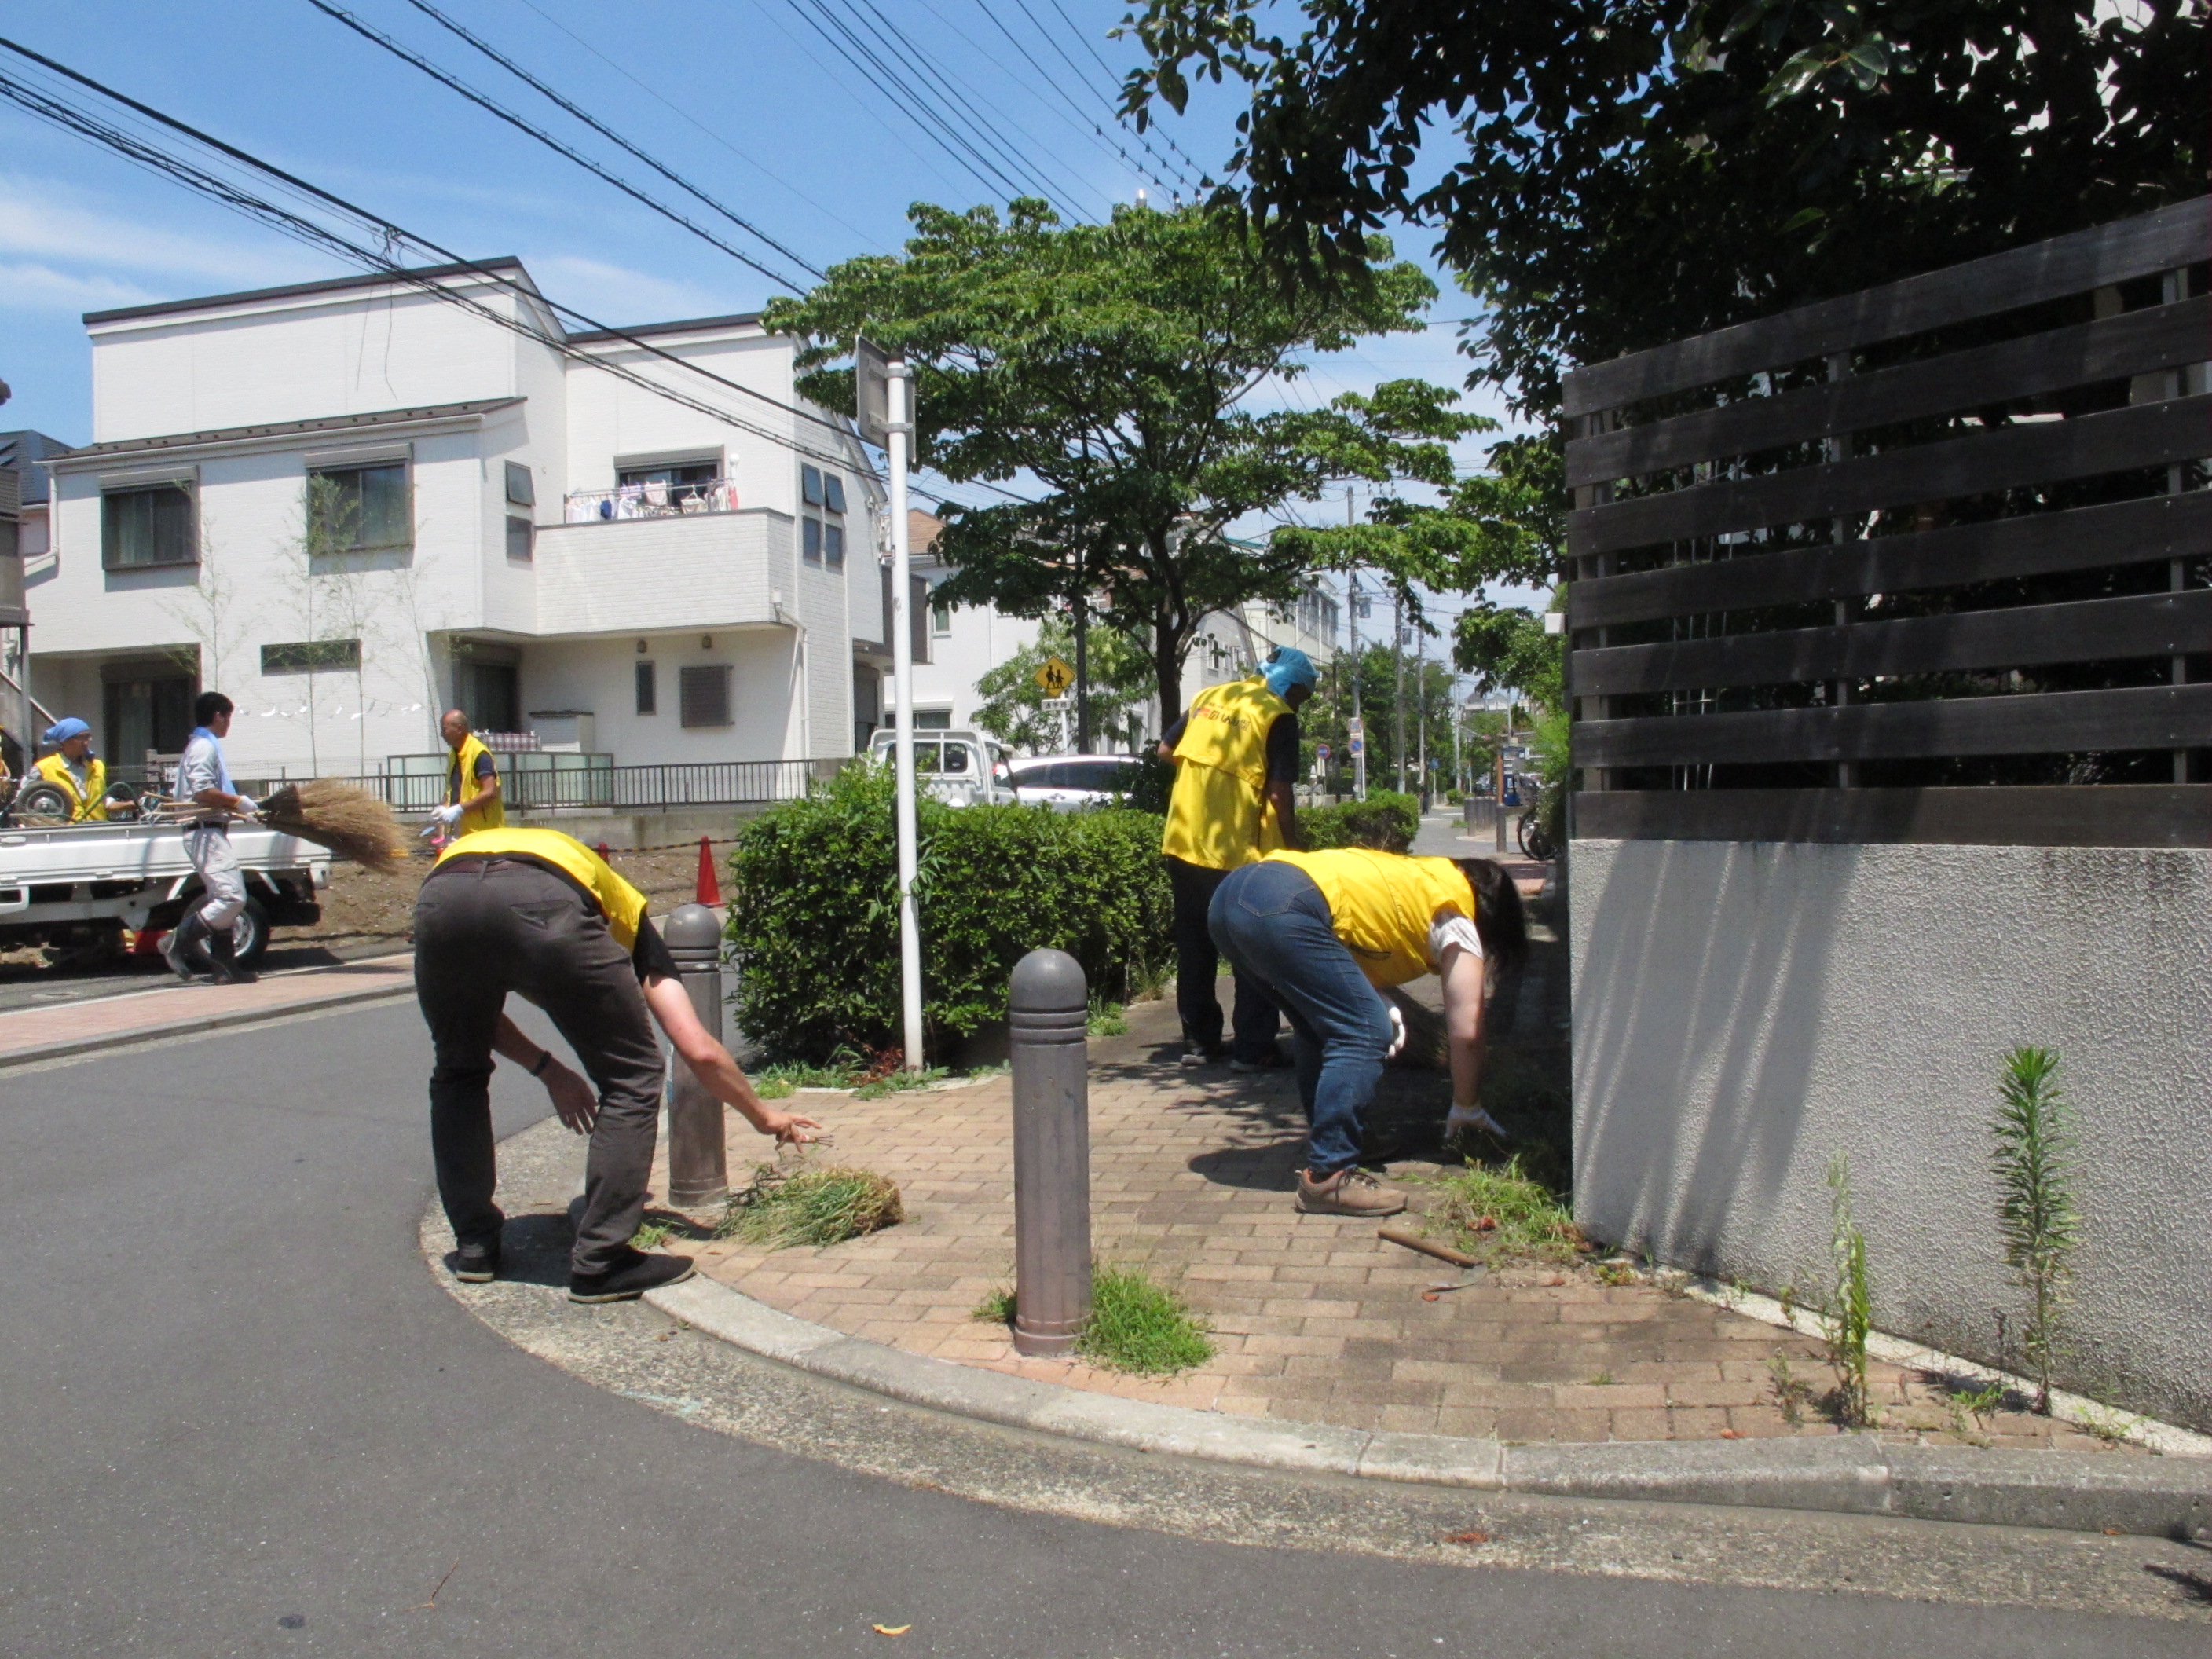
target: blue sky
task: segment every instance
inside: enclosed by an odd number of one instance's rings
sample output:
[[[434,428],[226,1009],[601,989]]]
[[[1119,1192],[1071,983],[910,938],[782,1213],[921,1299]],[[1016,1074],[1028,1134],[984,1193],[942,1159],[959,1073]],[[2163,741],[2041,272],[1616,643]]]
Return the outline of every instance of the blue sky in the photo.
[[[0,4],[0,33],[467,254],[520,254],[550,296],[617,325],[754,309],[775,291],[769,282],[392,58],[301,0],[71,0],[68,6]],[[898,246],[915,200],[966,206],[993,197],[943,146],[841,58],[805,20],[817,0],[653,0],[617,8],[573,0],[440,0],[441,9],[817,265]],[[0,374],[15,391],[0,421],[81,443],[89,434],[88,361],[80,317],[88,310],[344,274],[345,266],[0,102]],[[902,0],[881,8],[1012,150],[1087,217],[1158,187],[1112,153],[1138,147],[1106,119],[1115,77],[1137,59],[1134,43],[1107,39],[1127,0]],[[1440,277],[1435,326],[1328,358],[1285,396],[1302,404],[1410,374],[1457,386],[1465,371],[1449,324],[1471,308],[1428,258],[1429,234],[1410,230],[1399,245]],[[674,192],[401,0],[349,0],[347,9],[665,197]],[[1202,88],[1191,113],[1164,126],[1187,157],[1218,175],[1233,144],[1234,94]],[[1487,392],[1468,406],[1498,413]]]

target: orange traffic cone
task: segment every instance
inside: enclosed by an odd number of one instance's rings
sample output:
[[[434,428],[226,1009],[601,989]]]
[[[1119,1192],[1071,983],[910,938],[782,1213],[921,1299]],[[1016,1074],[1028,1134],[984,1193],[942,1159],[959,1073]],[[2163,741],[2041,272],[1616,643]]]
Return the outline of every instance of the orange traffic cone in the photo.
[[[717,908],[722,903],[709,837],[702,836],[701,840],[696,900],[698,904]]]
[[[595,849],[599,858],[604,861],[611,860],[611,854],[608,843],[603,838],[597,845]]]

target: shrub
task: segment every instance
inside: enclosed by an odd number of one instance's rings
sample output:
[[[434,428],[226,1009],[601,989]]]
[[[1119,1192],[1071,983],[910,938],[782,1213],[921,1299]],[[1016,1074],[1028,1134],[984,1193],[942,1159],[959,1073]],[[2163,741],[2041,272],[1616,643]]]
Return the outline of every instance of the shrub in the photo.
[[[1066,814],[1028,806],[950,807],[927,799],[919,806],[919,883],[927,1040],[933,1047],[1004,1017],[1011,969],[1027,951],[1046,945],[1067,951],[1079,961],[1095,994],[1121,1000],[1172,957],[1172,902],[1158,851],[1163,823],[1157,816],[1121,808]],[[805,799],[782,804],[744,826],[733,857],[730,930],[738,969],[737,999],[744,1030],[777,1057],[822,1061],[842,1047],[879,1049],[899,1041],[899,977],[891,781],[888,768],[853,766]]]
[[[1309,850],[1322,850],[1348,847],[1366,848],[1401,854],[1408,852],[1419,827],[1419,807],[1415,796],[1388,791],[1372,791],[1366,800],[1303,809],[1297,814],[1301,836]]]

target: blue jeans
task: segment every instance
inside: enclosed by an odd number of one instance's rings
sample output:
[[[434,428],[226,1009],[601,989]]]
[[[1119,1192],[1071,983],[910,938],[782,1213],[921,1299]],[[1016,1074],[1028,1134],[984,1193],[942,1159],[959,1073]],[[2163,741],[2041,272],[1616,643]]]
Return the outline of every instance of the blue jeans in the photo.
[[[1291,1020],[1301,1099],[1310,1124],[1306,1168],[1318,1180],[1358,1162],[1361,1118],[1380,1082],[1392,1033],[1386,1006],[1335,934],[1328,903],[1310,877],[1292,865],[1262,861],[1232,871],[1217,891],[1209,911],[1209,927],[1215,942],[1237,971],[1262,981]]]

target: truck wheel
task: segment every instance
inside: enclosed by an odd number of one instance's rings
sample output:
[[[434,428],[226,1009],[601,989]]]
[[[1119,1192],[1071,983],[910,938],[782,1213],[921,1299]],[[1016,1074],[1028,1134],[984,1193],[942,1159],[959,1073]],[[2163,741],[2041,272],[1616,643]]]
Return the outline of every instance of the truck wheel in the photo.
[[[265,953],[270,941],[270,925],[267,911],[259,899],[249,897],[242,914],[232,928],[234,958],[240,965],[250,968],[255,966]]]

